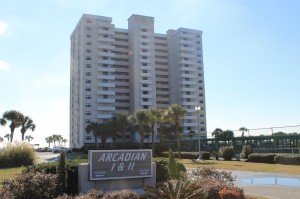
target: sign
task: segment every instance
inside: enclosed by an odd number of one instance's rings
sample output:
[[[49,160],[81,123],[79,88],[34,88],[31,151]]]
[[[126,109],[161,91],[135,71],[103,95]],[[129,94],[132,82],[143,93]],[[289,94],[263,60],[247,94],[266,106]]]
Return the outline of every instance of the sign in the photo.
[[[147,149],[145,150],[89,150],[89,179],[92,180],[122,179],[123,178],[139,178],[152,177],[152,150]]]

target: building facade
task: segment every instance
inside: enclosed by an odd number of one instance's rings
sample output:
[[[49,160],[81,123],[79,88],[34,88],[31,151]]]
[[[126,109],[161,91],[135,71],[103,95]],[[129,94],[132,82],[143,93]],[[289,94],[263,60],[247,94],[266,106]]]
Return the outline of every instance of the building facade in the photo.
[[[70,98],[70,145],[74,148],[80,148],[85,144],[94,143],[94,137],[85,131],[86,126],[91,122],[105,123],[115,113],[127,112],[132,113],[140,109],[161,108],[166,108],[173,104],[177,104],[183,107],[187,112],[181,123],[184,134],[193,131],[206,135],[206,117],[202,41],[202,31],[183,28],[175,30],[168,30],[166,34],[159,34],[154,32],[154,17],[132,15],[128,20],[128,29],[116,28],[112,22],[112,18],[100,16],[83,14],[71,35]],[[201,112],[197,115],[195,106],[201,106]]]

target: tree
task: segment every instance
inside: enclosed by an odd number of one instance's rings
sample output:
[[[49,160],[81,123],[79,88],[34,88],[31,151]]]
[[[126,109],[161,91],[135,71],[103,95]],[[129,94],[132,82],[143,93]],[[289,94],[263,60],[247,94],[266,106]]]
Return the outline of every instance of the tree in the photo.
[[[212,136],[216,137],[215,138],[215,139],[219,139],[221,136],[223,132],[223,130],[219,128],[217,128],[212,132]]]
[[[46,142],[46,144],[47,142],[50,149],[50,144],[53,143],[53,136],[49,136],[45,138]]]
[[[6,121],[5,119],[0,118],[0,126],[5,126],[7,122]]]
[[[246,127],[242,127],[238,130],[241,131],[242,131],[242,133],[241,137],[244,137],[244,133],[247,132],[248,132],[249,135],[249,131]]]
[[[12,142],[14,134],[15,127],[16,128],[17,128],[21,126],[21,119],[24,117],[23,114],[18,111],[14,110],[12,110],[4,112],[2,119],[4,119],[6,122],[9,121],[11,122],[9,128],[10,126],[11,133],[10,138],[10,142]]]
[[[134,115],[130,116],[129,119],[133,125],[137,124],[139,128],[140,138],[140,148],[142,149],[144,144],[145,130],[145,126],[149,124],[149,117],[145,110],[137,110]]]
[[[36,126],[31,118],[27,116],[23,117],[21,119],[21,128],[22,140],[24,140],[24,137],[27,130],[29,130],[34,131],[36,127]]]
[[[151,108],[153,109],[150,109],[148,113],[149,121],[151,127],[152,141],[152,152],[154,153],[155,144],[154,140],[155,130],[155,125],[160,122],[162,121],[162,115],[160,109],[156,108]]]
[[[101,124],[97,122],[92,122],[86,126],[86,129],[85,129],[88,134],[92,132],[94,136],[95,142],[96,147],[98,148],[98,137],[100,133],[99,133],[101,129]]]
[[[27,135],[25,138],[29,143],[34,139],[31,135]]]
[[[180,106],[176,104],[172,104],[167,110],[167,119],[168,117],[170,121],[174,122],[175,126],[175,133],[177,141],[177,146],[178,154],[179,158],[181,158],[181,154],[180,153],[181,149],[180,144],[180,140],[179,123],[180,119],[184,117],[185,116],[187,112]]]
[[[8,141],[9,143],[10,139],[11,134],[7,134],[3,137],[6,138]]]
[[[125,136],[126,130],[128,127],[129,126],[128,115],[127,113],[118,113],[114,115],[113,115],[111,119],[116,126],[119,133],[121,134],[122,138],[122,147],[124,150],[125,144]]]
[[[62,139],[61,143],[62,142],[64,145],[69,141],[66,139]]]
[[[0,142],[3,142],[4,141],[3,137],[0,137]]]

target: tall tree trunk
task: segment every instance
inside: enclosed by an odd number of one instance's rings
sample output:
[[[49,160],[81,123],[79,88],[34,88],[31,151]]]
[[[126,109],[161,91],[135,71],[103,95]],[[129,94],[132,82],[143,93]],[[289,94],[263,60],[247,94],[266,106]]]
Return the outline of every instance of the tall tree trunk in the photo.
[[[156,126],[152,125],[151,124],[152,134],[152,153],[154,154],[155,145],[154,138],[154,127]]]
[[[11,128],[11,131],[10,142],[12,142],[14,134],[14,128]]]
[[[175,128],[177,140],[177,144],[178,156],[180,160],[181,158],[181,154],[180,151],[181,153],[180,139],[180,134],[178,128],[179,124],[178,126],[178,122],[175,122]]]

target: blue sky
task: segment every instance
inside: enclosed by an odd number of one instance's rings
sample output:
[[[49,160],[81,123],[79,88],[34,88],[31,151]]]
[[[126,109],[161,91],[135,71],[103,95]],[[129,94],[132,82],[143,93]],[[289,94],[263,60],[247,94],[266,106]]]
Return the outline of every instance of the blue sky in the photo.
[[[208,131],[212,132],[215,128],[230,129],[234,130],[243,126],[254,128],[293,125],[300,125],[300,119],[300,2],[295,0],[254,0],[250,1],[240,0],[167,0],[163,1],[153,0],[144,1],[138,0],[117,1],[107,0],[61,0],[21,1],[13,0],[7,1],[1,0],[0,10],[0,114],[7,110],[16,109],[31,117],[37,124],[36,132],[30,133],[35,139],[33,143],[43,143],[46,136],[54,134],[61,134],[68,139],[69,127],[69,75],[70,35],[78,21],[83,13],[112,17],[116,27],[127,28],[127,19],[133,14],[147,15],[155,17],[155,32],[164,33],[169,29],[176,29],[180,27],[203,30],[203,49],[205,77]],[[0,137],[9,133],[9,127],[0,127]],[[15,137],[20,139],[21,135],[18,128],[15,133]]]

